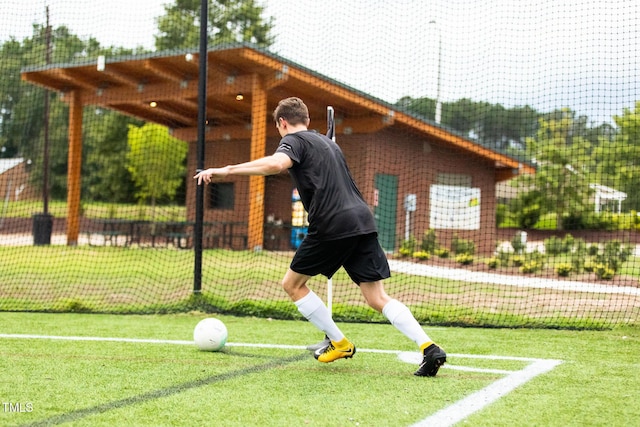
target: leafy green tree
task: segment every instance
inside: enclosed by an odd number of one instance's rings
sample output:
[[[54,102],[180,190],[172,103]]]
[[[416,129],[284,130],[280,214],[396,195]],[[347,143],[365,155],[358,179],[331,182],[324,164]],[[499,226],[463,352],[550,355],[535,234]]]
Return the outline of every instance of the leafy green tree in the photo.
[[[499,104],[487,108],[487,109],[479,128],[480,140],[487,145],[497,149],[506,150],[511,148],[520,149],[524,148],[526,138],[533,137],[538,127],[538,119],[540,115],[537,111],[528,106],[516,107],[508,109]]]
[[[82,167],[87,171],[84,175],[83,184],[83,195],[87,198],[92,200],[123,203],[134,202],[135,187],[125,161],[128,145],[128,125],[134,125],[141,126],[144,122],[109,110],[98,109],[94,111],[88,110],[85,114],[87,126],[85,126],[84,143],[87,148]]]
[[[613,117],[619,130],[611,142],[601,138],[601,144],[594,152],[595,157],[599,159],[598,170],[598,177],[601,183],[627,193],[627,199],[624,203],[626,208],[634,210],[640,210],[640,101],[637,101],[634,110],[625,108],[622,115]]]
[[[469,136],[474,134],[477,136],[479,126],[484,119],[487,110],[491,107],[490,104],[483,102],[477,102],[464,98],[447,105],[446,111],[442,114],[444,115],[443,122],[465,135]]]
[[[240,42],[247,42],[266,47],[270,46],[274,40],[270,33],[273,27],[273,18],[263,18],[264,7],[257,4],[255,0],[216,0],[209,3],[208,14],[208,43],[212,45],[225,43]],[[175,0],[174,3],[165,5],[166,15],[159,17],[157,21],[159,34],[155,38],[156,49],[161,50],[198,47],[199,43],[200,13],[200,0]]]
[[[29,67],[46,65],[46,26],[35,24],[33,28],[33,35],[20,41],[12,38],[0,45],[0,126],[0,157],[22,156],[31,162],[31,181],[37,187],[41,186],[43,173],[42,167],[44,134],[44,98],[45,90],[30,83],[21,81],[20,70]],[[58,99],[58,93],[50,93],[49,128],[50,162],[50,194],[55,198],[62,198],[66,197],[68,144],[68,105]],[[68,64],[95,59],[99,55],[111,56],[130,54],[135,51],[113,47],[102,48],[96,39],[83,40],[71,33],[67,27],[61,26],[52,30],[51,41],[51,62]],[[94,147],[92,138],[84,138],[83,156],[90,155]],[[99,126],[99,119],[85,117],[85,133],[95,125]],[[85,166],[83,172],[84,176],[89,176],[93,171]],[[125,149],[118,163],[123,164]],[[126,147],[126,136],[123,140]]]
[[[463,98],[457,101],[443,104],[442,109],[442,125],[446,126],[489,147],[521,155],[524,148],[526,138],[534,136],[538,125],[538,120],[540,113],[528,106],[508,109],[499,104],[493,105],[486,102],[478,102]],[[396,103],[399,108],[412,114],[433,120],[436,106],[435,100],[428,98],[412,98],[406,95]]]
[[[525,229],[529,229],[533,228],[540,218],[542,213],[543,198],[539,192],[535,190],[520,192],[517,197],[510,202],[509,209],[513,214],[513,216],[519,228]]]
[[[24,87],[20,85],[20,70],[24,65],[22,44],[14,39],[10,39],[0,46],[0,69],[2,77],[0,83],[0,157],[13,157],[20,154],[19,143],[12,134],[12,121],[14,109],[21,96],[21,91]]]
[[[177,191],[185,178],[186,167],[184,163],[188,149],[187,144],[180,140],[171,136],[166,127],[156,124],[148,123],[140,127],[129,125],[128,140],[129,150],[126,156],[128,169],[137,188],[136,196],[140,202],[151,200],[151,206],[155,207],[157,201],[163,198],[171,200],[175,197]]]
[[[536,192],[532,195],[531,200],[540,200],[542,213],[556,213],[557,229],[563,229],[563,218],[578,215],[586,211],[589,207],[589,198],[591,191],[589,185],[593,163],[590,156],[590,143],[581,137],[572,135],[573,114],[570,110],[566,110],[565,115],[558,120],[545,121],[541,119],[539,128],[535,137],[527,139],[527,149],[529,157],[534,160],[537,165],[536,175],[523,175],[517,179],[521,188],[528,188],[530,192]]]

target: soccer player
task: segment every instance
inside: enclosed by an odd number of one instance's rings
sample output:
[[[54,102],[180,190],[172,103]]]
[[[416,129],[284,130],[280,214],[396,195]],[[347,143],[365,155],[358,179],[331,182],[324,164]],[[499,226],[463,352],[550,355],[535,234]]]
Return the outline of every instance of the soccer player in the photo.
[[[354,282],[358,285],[365,300],[371,307],[384,315],[393,326],[418,345],[423,355],[423,360],[414,375],[421,376],[435,376],[446,360],[446,353],[429,338],[406,305],[388,295],[383,287],[383,280],[391,276],[386,256],[378,242],[377,231],[373,214],[363,198],[352,177],[342,152],[337,144],[324,135],[308,130],[310,120],[307,106],[297,96],[281,100],[273,113],[275,124],[282,138],[274,154],[248,162],[203,170],[194,176],[199,185],[232,175],[249,175],[266,176],[288,171],[297,189],[308,215],[308,234],[300,244],[282,281],[282,285],[302,315],[330,339],[330,343],[313,352],[318,361],[326,363],[342,358],[351,358],[356,352],[356,346],[348,340],[333,320],[327,306],[307,285],[308,279],[320,273],[329,278],[342,266]]]

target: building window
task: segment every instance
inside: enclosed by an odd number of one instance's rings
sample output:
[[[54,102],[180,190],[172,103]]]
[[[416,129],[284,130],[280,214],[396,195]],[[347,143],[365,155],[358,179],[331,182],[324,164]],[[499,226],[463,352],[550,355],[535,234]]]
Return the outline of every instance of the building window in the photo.
[[[209,209],[234,209],[234,183],[209,183],[209,201],[208,205]]]

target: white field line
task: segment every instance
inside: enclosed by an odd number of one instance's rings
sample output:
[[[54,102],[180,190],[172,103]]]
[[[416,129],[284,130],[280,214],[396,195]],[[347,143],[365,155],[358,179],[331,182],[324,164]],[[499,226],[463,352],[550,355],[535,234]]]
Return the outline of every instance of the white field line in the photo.
[[[448,357],[459,358],[522,361],[531,363],[524,368],[516,371],[494,369],[478,368],[446,364],[441,368],[470,372],[478,372],[505,375],[505,377],[441,410],[413,425],[414,427],[431,426],[452,426],[511,392],[516,388],[534,378],[551,370],[562,362],[558,360],[503,356],[456,354],[449,354]],[[78,336],[57,336],[26,334],[0,334],[0,338],[13,339],[34,339],[106,342],[117,342],[151,344],[188,345],[196,347],[194,342],[189,340],[173,340]],[[421,354],[417,352],[373,349],[358,349],[358,352],[396,354],[399,360],[408,363],[419,364],[421,360]],[[226,343],[230,347],[275,348],[297,350],[305,350],[306,346],[296,345],[264,344],[247,343]]]
[[[531,277],[515,276],[491,273],[470,271],[462,269],[455,269],[417,264],[405,261],[389,260],[389,264],[392,271],[426,277],[443,278],[454,280],[477,283],[498,284],[520,287],[554,289],[559,290],[594,293],[613,294],[623,294],[627,295],[640,296],[640,288],[620,286],[603,285],[595,283],[563,280],[557,280]]]
[[[479,411],[537,376],[541,375],[551,370],[562,362],[558,360],[538,360],[518,371],[514,371],[503,378],[494,382],[488,386],[460,400],[413,425],[412,427],[435,426],[441,427],[452,426],[465,419],[474,413]]]

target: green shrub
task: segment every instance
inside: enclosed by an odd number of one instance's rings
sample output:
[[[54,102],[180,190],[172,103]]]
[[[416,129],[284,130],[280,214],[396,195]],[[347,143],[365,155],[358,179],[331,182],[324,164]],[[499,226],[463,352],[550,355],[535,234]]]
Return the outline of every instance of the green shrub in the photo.
[[[572,254],[571,260],[572,270],[577,273],[580,273],[584,271],[585,267],[585,261],[586,257],[584,255],[576,254]]]
[[[413,252],[412,256],[417,259],[422,260],[428,260],[430,257],[430,253],[426,251],[415,251],[417,252]]]
[[[543,266],[542,263],[539,262],[535,260],[530,260],[528,261],[527,261],[521,266],[519,270],[523,273],[533,273],[541,270]]]
[[[417,243],[415,237],[413,236],[409,236],[409,239],[403,240],[399,248],[399,254],[403,257],[407,257],[412,255],[416,250]]]
[[[401,247],[399,249],[399,253],[401,257],[409,257],[413,253],[410,249]]]
[[[422,239],[421,246],[422,251],[428,252],[430,253],[434,253],[436,249],[440,246],[438,245],[435,230],[429,228],[424,234]]]
[[[599,229],[610,231],[614,231],[619,229],[619,225],[620,221],[619,215],[608,212],[604,212],[600,214],[600,220],[601,228]]]
[[[588,246],[587,250],[587,254],[590,256],[595,256],[598,254],[599,250],[599,246],[596,244],[592,244]]]
[[[507,209],[507,205],[500,203],[496,205],[496,227],[500,227],[506,219],[508,211]]]
[[[474,259],[473,255],[471,254],[466,253],[462,253],[457,255],[456,254],[455,261],[463,265],[468,265],[473,263]]]
[[[560,263],[556,265],[555,270],[558,275],[562,277],[566,277],[570,275],[573,269],[573,265],[569,263]]]
[[[615,276],[615,270],[604,264],[600,263],[595,266],[594,272],[599,279],[610,280]]]
[[[501,266],[509,266],[511,258],[511,254],[508,252],[503,250],[499,250],[497,254]]]
[[[576,272],[579,273],[583,271],[585,259],[587,259],[589,250],[588,249],[586,243],[583,239],[575,239],[574,248],[570,254],[570,263],[573,267],[572,272]]]
[[[500,260],[499,258],[494,256],[486,260],[485,263],[490,269],[495,269],[499,267],[500,265]]]
[[[592,260],[588,260],[584,262],[583,267],[584,271],[590,273],[594,272],[597,264]]]
[[[449,250],[446,248],[437,248],[434,253],[439,257],[442,258],[448,258],[449,256]]]
[[[627,261],[633,250],[631,246],[627,245],[623,247],[621,242],[617,240],[613,240],[605,243],[602,252],[595,256],[596,263],[602,264],[613,270],[615,272],[619,271],[623,263]]]
[[[587,228],[586,223],[587,219],[582,212],[572,212],[567,214],[562,215],[562,225],[564,230],[581,230]]]
[[[562,240],[562,253],[563,253],[567,254],[572,252],[576,241],[574,237],[570,234],[566,234],[564,238]]]
[[[526,255],[526,259],[534,261],[538,263],[542,266],[544,266],[547,258],[545,254],[536,250],[527,254]]]
[[[514,255],[511,260],[513,265],[517,267],[520,267],[525,264],[526,260],[525,256],[521,255]]]
[[[475,244],[472,240],[462,239],[455,235],[452,241],[452,251],[456,254],[467,254],[471,255],[475,254]]]
[[[548,255],[557,255],[562,253],[563,248],[563,244],[562,240],[557,236],[552,236],[543,240],[545,251]]]
[[[522,237],[520,232],[517,232],[514,236],[511,241],[511,245],[514,250],[514,252],[519,254],[520,253],[524,252],[524,251],[526,247],[526,242],[523,242]]]

